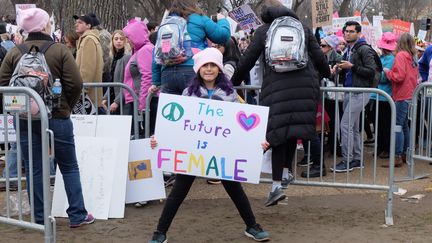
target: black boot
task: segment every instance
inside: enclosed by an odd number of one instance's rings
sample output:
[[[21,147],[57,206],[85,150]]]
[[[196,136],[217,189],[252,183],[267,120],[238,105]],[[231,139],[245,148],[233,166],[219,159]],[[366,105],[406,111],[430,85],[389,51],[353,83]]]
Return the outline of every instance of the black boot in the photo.
[[[320,166],[318,165],[313,165],[310,167],[309,174],[309,178],[321,177],[320,176]],[[308,177],[307,169],[301,173],[301,177],[306,178]],[[326,176],[326,170],[325,165],[323,165],[322,172],[322,176]]]

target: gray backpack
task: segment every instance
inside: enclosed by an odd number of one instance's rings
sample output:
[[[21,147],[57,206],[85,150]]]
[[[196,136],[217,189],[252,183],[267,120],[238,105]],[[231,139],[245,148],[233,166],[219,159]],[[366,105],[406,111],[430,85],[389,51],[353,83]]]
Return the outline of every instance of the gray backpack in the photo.
[[[54,42],[50,41],[44,44],[40,49],[37,45],[32,45],[30,49],[27,48],[26,44],[17,45],[17,48],[21,51],[22,55],[15,68],[10,81],[9,86],[14,87],[29,87],[36,91],[41,97],[45,104],[48,116],[50,117],[54,106],[53,99],[58,98],[53,95],[52,89],[53,83],[53,78],[45,58],[45,53]],[[39,118],[39,112],[37,109],[33,115],[34,118]],[[30,102],[34,102],[31,99]],[[31,105],[35,107],[35,104]],[[26,114],[20,114],[24,116]]]
[[[267,65],[275,72],[287,72],[304,68],[307,64],[308,60],[308,52],[305,43],[305,35],[303,27],[299,20],[288,16],[284,16],[278,18],[273,21],[267,33],[267,36],[265,48],[265,57]]]

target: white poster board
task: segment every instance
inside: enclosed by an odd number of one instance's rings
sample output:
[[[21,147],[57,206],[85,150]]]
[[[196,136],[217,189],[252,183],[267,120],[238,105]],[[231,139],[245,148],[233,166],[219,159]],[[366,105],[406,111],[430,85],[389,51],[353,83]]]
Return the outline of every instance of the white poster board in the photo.
[[[115,171],[116,155],[118,145],[115,139],[111,139],[91,137],[85,137],[75,136],[75,146],[80,174],[81,183],[85,206],[88,212],[93,214],[96,219],[108,219],[111,200],[111,196],[113,192],[113,184],[114,178],[118,175]],[[62,175],[57,167],[53,199],[52,214],[56,217],[67,217],[66,210],[69,206],[66,195]]]
[[[249,31],[252,29],[256,30],[262,24],[260,20],[253,11],[250,7],[250,6],[246,4],[236,8],[229,12],[229,16],[239,24],[242,29],[242,30]]]
[[[268,107],[258,106],[192,97],[164,94],[160,94],[155,133],[158,144],[152,162],[154,167],[166,171],[203,177],[251,183],[259,183],[262,159],[263,154],[261,144],[265,138],[268,115]]]
[[[153,151],[150,147],[150,139],[130,140],[130,147],[128,167],[128,174],[126,194],[126,203],[131,203],[143,201],[147,201],[166,198],[163,176],[162,171],[152,168],[151,164],[151,160],[153,156]]]
[[[106,219],[105,214],[109,218],[124,218],[124,212],[126,193],[126,185],[128,162],[131,125],[132,116],[112,116],[102,115],[98,116],[78,115],[71,116],[74,127],[75,142],[77,157],[81,175],[83,191],[90,190],[91,186],[86,183],[96,183],[109,189],[110,193],[93,192],[100,197],[97,202],[108,202],[108,208],[97,208],[97,214],[89,210],[97,218]],[[64,202],[67,202],[62,179],[61,173],[57,173],[53,201],[53,216],[66,217],[64,206]],[[88,194],[84,193],[84,200],[88,209],[95,207],[89,204],[97,201],[89,198]],[[96,163],[94,161],[104,161],[104,170],[95,169],[91,164]],[[81,138],[90,136],[93,142],[87,142],[89,141]],[[83,178],[85,175],[91,178]],[[108,158],[106,154],[111,154]],[[111,174],[111,167],[113,169]]]
[[[6,116],[2,114],[0,114],[0,143],[4,143],[6,139],[5,137],[6,133],[6,125],[7,127],[7,134],[8,142],[16,142],[16,131],[14,127],[13,116],[9,115]]]
[[[426,40],[427,32],[428,31],[424,30],[419,29],[417,37],[424,41]]]
[[[361,17],[359,16],[354,16],[352,17],[334,18],[332,20],[332,24],[333,32],[335,32],[336,34],[337,31],[342,29],[346,22],[351,21],[355,21],[361,24]]]
[[[362,27],[362,34],[364,38],[365,38],[367,43],[369,44],[374,48],[376,48],[376,44],[378,39],[377,40],[376,32],[377,34],[376,27],[369,25],[365,25],[363,26]]]

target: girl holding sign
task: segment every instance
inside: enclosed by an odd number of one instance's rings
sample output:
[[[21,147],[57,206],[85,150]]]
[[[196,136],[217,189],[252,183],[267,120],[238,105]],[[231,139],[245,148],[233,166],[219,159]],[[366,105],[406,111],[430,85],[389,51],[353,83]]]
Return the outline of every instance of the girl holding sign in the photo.
[[[208,48],[193,56],[194,64],[193,69],[197,75],[183,92],[183,95],[234,102],[238,102],[238,97],[230,82],[223,73],[223,57],[220,51],[215,48]],[[195,179],[196,176],[177,174],[173,188],[167,199],[158,224],[157,229],[154,233],[150,243],[167,242],[166,233],[178,209],[187,195]],[[257,241],[266,241],[270,239],[268,233],[262,229],[260,225],[256,223],[254,215],[247,197],[240,183],[239,182],[223,180],[222,183],[226,191],[234,203],[239,213],[246,225],[245,235]],[[152,136],[151,143],[152,150],[157,146],[157,140]]]

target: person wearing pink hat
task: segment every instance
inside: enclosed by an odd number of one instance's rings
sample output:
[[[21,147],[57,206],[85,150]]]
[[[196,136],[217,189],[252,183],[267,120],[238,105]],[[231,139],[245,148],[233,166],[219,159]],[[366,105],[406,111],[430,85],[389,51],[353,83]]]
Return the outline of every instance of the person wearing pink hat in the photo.
[[[396,133],[396,141],[395,158],[394,167],[401,167],[406,160],[406,154],[409,144],[409,136],[408,115],[411,99],[418,82],[419,67],[417,57],[417,52],[414,39],[409,33],[403,33],[400,37],[397,43],[396,50],[396,55],[394,60],[394,64],[392,68],[384,68],[385,75],[392,82],[392,97],[396,106],[396,125],[401,126],[403,131]]]
[[[343,36],[338,36],[339,43],[336,50],[338,54],[343,55],[347,44]]]
[[[217,48],[208,48],[199,52],[193,56],[194,63],[193,68],[196,75],[190,82],[186,89],[185,88],[182,95],[233,102],[239,102],[237,94],[232,85],[223,72],[223,55]],[[179,174],[177,173],[173,188],[168,196],[157,227],[157,231],[154,232],[152,239],[148,243],[158,243],[167,242],[166,232],[167,232],[171,223],[175,216],[178,209],[187,195],[195,179],[195,176]],[[245,235],[257,241],[266,241],[270,239],[268,233],[255,221],[255,217],[248,199],[240,183],[235,181],[222,180],[222,184],[236,207],[246,226]],[[157,141],[153,135],[151,138],[151,149],[157,148]]]
[[[95,219],[85,208],[78,165],[75,150],[73,126],[70,116],[72,108],[80,97],[82,85],[82,79],[72,54],[64,44],[54,43],[50,35],[51,31],[51,25],[48,13],[40,8],[32,8],[20,11],[20,16],[18,24],[29,36],[21,47],[29,49],[34,45],[41,49],[46,48],[45,58],[51,72],[53,79],[60,79],[62,86],[62,92],[58,101],[59,105],[53,107],[52,116],[49,120],[49,127],[55,134],[54,148],[55,160],[62,174],[69,207],[66,211],[69,217],[70,228],[74,228],[93,223]],[[29,181],[29,144],[32,144],[33,172],[33,184],[34,208],[35,222],[39,224],[51,224],[48,217],[44,218],[44,203],[43,198],[41,125],[40,121],[33,120],[29,133],[27,120],[19,120],[21,149],[26,172],[27,181]],[[12,75],[23,53],[15,46],[6,57],[0,69],[0,86],[8,86]]]
[[[377,145],[377,153],[380,158],[385,159],[389,158],[390,144],[390,125],[391,114],[390,105],[387,99],[383,96],[379,96],[378,103],[379,116],[378,123],[378,128],[380,128],[376,131]],[[394,59],[395,57],[393,53],[396,48],[396,37],[393,33],[389,32],[385,32],[382,36],[377,42],[377,47],[380,49],[382,54],[380,58],[383,68],[391,69],[393,67]],[[378,85],[378,89],[382,90],[391,96],[392,94],[392,89],[390,80],[385,76],[383,71]],[[372,94],[370,99],[376,101],[377,99],[377,94]],[[376,107],[377,106],[373,105],[373,114],[377,113],[376,112]]]

